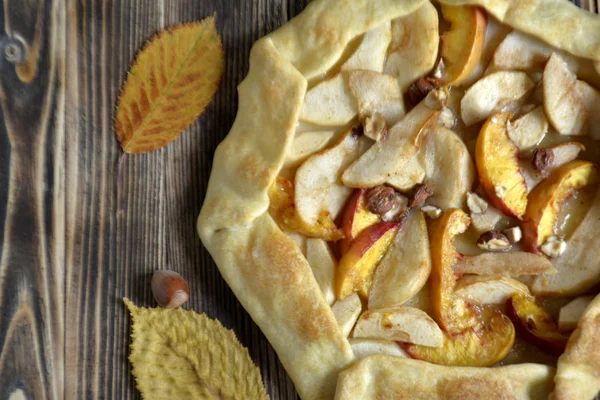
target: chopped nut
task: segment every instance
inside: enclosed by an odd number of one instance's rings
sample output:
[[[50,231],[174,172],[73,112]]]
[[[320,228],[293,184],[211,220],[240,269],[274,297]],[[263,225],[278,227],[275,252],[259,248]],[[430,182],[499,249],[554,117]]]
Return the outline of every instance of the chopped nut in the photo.
[[[384,214],[382,215],[382,219],[387,222],[400,220],[400,219],[408,208],[408,198],[396,192],[396,198],[395,202],[394,207]]]
[[[364,134],[368,137],[376,141],[385,138],[387,131],[387,124],[383,114],[378,112],[374,112],[371,116],[368,116],[365,120],[363,124]]]
[[[439,208],[431,205],[427,205],[420,208],[424,214],[431,219],[435,219],[439,218],[442,214],[442,210]]]
[[[482,249],[492,251],[502,251],[508,249],[510,245],[509,239],[503,234],[500,232],[495,230],[491,230],[484,233],[480,236],[477,242],[477,246]]]
[[[564,253],[567,247],[566,242],[562,239],[556,236],[549,236],[546,241],[541,247],[541,251],[545,254],[550,257],[557,257]]]
[[[433,193],[432,189],[426,184],[422,184],[417,186],[416,186],[412,192],[411,198],[412,198],[410,205],[411,207],[416,206],[420,206],[424,203],[426,199],[430,197]]]
[[[507,189],[504,187],[499,185],[495,185],[494,188],[496,196],[500,199],[503,199],[505,196],[507,192]]]
[[[476,194],[472,192],[467,192],[467,205],[471,212],[476,214],[480,214],[485,213],[488,207],[488,203],[482,198]]]
[[[366,194],[366,208],[373,213],[383,215],[394,207],[396,199],[395,189],[385,186],[378,186],[369,190]]]
[[[543,174],[549,171],[554,161],[554,154],[553,150],[549,148],[548,149],[542,148],[534,151],[531,163],[533,167],[538,173]]]
[[[510,228],[509,228],[502,231],[502,232],[508,239],[511,243],[518,243],[522,238],[522,232],[520,228],[521,227],[515,226]]]
[[[424,78],[420,78],[409,87],[407,94],[410,105],[413,107],[422,101],[431,91],[435,89],[435,85],[428,80]]]
[[[434,70],[432,74],[433,77],[437,79],[441,79],[443,74],[443,71],[445,67],[445,64],[443,58],[440,58],[440,59]]]
[[[438,123],[447,128],[448,129],[453,129],[456,123],[456,118],[453,112],[450,108],[446,107],[445,107],[440,114],[439,118],[438,119]]]
[[[442,110],[447,104],[449,95],[448,97],[447,89],[443,88],[433,90],[428,94],[424,100],[426,106],[431,109],[436,110]]]

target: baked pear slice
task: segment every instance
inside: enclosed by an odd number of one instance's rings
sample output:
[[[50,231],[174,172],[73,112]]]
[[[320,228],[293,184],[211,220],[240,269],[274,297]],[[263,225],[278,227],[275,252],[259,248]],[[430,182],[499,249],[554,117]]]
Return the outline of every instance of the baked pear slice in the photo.
[[[413,207],[404,218],[402,225],[391,246],[377,268],[369,296],[368,304],[370,309],[401,305],[421,290],[426,283],[431,271],[431,265],[430,246],[425,218],[421,210]]]

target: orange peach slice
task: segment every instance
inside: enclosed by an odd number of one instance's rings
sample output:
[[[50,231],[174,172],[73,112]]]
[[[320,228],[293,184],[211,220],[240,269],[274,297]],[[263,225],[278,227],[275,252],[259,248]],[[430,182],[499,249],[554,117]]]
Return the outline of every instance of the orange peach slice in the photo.
[[[562,205],[575,191],[587,186],[595,184],[599,181],[598,166],[590,162],[575,160],[557,169],[546,179],[536,186],[529,196],[527,209],[522,226],[523,232],[523,245],[525,250],[539,254],[539,247],[545,242],[548,237],[553,235],[555,222],[559,211]]]
[[[481,57],[486,34],[487,22],[487,17],[484,10],[476,7],[454,6],[442,5],[442,12],[445,19],[451,23],[451,29],[442,35],[441,57],[444,61],[444,67],[440,81],[445,85],[457,85],[467,78],[476,67]]]
[[[433,221],[429,226],[429,234],[431,246],[431,253],[432,269],[429,280],[429,289],[432,314],[442,329],[451,334],[462,332],[478,324],[476,313],[465,301],[456,297],[453,292],[456,282],[456,277],[452,269],[460,254],[455,250],[454,244],[455,236],[465,232],[470,222],[468,215],[459,209],[450,209],[438,219]]]
[[[381,221],[381,217],[378,215],[369,211],[365,205],[365,199],[366,189],[356,189],[347,202],[342,215],[341,228],[345,237],[340,242],[340,254],[345,254],[353,241],[365,228]]]
[[[442,347],[430,347],[415,345],[407,345],[403,346],[407,353],[413,358],[423,360],[431,363],[452,366],[489,367],[502,360],[508,353],[512,347],[515,337],[515,328],[509,319],[500,313],[496,313],[490,319],[489,324],[478,329],[470,329],[460,334],[454,335],[445,335]]]
[[[543,307],[536,303],[530,295],[519,293],[514,296],[507,302],[508,308],[508,314],[524,338],[531,343],[536,345],[546,351],[559,356],[564,351],[568,338],[560,333],[557,325],[553,318]]]
[[[380,222],[366,228],[363,232],[358,235],[340,261],[336,277],[335,288],[337,298],[342,299],[354,292],[359,292],[363,297],[367,297],[376,267],[393,241],[400,225],[398,222]]]
[[[511,113],[498,113],[488,119],[482,128],[476,143],[476,163],[480,182],[491,204],[507,215],[521,220],[527,208],[527,186],[519,164],[519,150],[510,139],[507,132],[507,122],[510,118]]]

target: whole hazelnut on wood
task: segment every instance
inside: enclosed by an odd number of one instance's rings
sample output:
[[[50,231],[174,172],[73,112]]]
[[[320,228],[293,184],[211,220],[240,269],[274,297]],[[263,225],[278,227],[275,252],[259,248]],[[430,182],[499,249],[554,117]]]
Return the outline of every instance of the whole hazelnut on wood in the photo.
[[[168,270],[158,270],[154,272],[151,281],[151,287],[153,295],[159,306],[165,308],[177,308],[189,300],[189,287],[185,280],[176,272]]]

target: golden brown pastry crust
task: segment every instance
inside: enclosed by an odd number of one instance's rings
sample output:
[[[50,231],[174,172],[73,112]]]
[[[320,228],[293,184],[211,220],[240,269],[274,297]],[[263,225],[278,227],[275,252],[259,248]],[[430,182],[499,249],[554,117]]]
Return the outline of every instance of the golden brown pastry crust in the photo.
[[[368,399],[455,400],[504,399],[516,400],[521,399],[546,400],[552,389],[552,379],[554,368],[539,364],[521,364],[495,368],[449,367],[431,364],[427,362],[394,356],[377,355],[367,357],[340,373],[335,399],[340,400]]]
[[[600,393],[600,295],[598,295],[588,306],[579,321],[577,329],[571,334],[565,351],[558,360],[557,372],[555,380],[554,400],[563,400],[592,399]]]
[[[269,203],[267,191],[280,171],[293,138],[308,81],[320,78],[336,63],[351,39],[389,20],[409,13],[423,4],[425,0],[315,0],[298,16],[279,29],[255,43],[251,52],[249,74],[239,87],[239,109],[235,122],[227,137],[217,148],[204,204],[198,220],[198,232],[204,244],[213,257],[222,274],[244,307],[259,326],[275,349],[303,399],[330,399],[334,395],[338,374],[355,360],[347,340],[341,332],[306,260],[290,238],[282,232],[267,213]],[[575,8],[565,0],[441,0],[451,4],[480,4],[502,21],[581,57],[600,60],[600,19]]]

